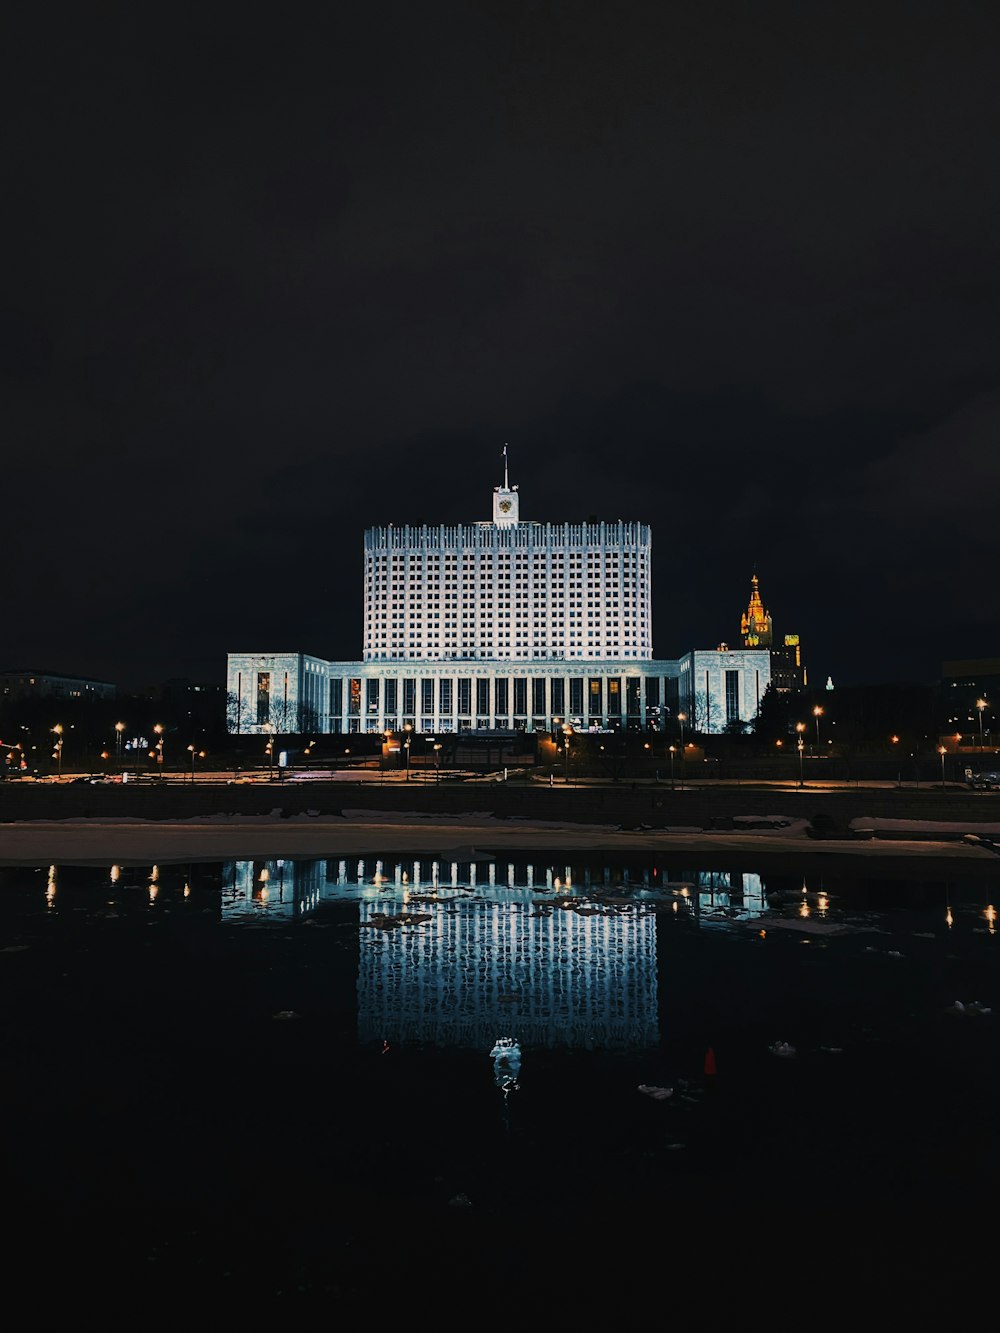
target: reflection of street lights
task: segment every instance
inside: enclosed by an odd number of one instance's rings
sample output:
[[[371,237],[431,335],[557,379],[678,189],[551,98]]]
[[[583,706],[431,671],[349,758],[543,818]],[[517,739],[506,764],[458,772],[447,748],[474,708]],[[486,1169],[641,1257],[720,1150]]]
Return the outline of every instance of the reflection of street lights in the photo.
[[[440,762],[442,746],[441,743],[435,743],[433,747],[435,753],[436,773],[436,784],[439,784],[440,772]]]
[[[938,747],[938,752],[940,756],[941,768],[941,783],[943,789],[945,786],[945,763],[946,747],[942,745]]]
[[[820,718],[825,710],[821,706],[817,705],[813,708],[816,730],[816,744],[818,753],[820,742]]]
[[[980,742],[980,748],[984,747],[983,728],[983,713],[987,705],[987,701],[984,697],[976,700],[976,707],[978,711],[979,732]]]

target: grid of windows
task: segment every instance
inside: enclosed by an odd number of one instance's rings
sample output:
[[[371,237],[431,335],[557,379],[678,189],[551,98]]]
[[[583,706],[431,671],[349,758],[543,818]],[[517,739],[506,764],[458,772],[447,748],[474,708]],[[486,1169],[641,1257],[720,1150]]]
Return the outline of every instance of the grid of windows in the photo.
[[[649,659],[652,654],[650,602],[650,529],[643,524],[619,522],[608,524],[562,524],[518,523],[502,528],[487,523],[452,527],[374,528],[365,533],[365,660],[562,660],[574,658]]]

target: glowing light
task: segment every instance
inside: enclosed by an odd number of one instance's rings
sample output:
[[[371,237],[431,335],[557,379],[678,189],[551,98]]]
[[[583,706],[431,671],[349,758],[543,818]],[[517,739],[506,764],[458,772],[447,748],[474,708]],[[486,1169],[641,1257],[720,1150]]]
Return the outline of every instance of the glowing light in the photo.
[[[947,907],[945,919],[946,923],[949,928],[953,926],[954,918],[949,904]]]
[[[810,916],[810,908],[807,902],[802,902],[800,906],[799,913],[800,917],[806,918]]]
[[[997,914],[995,909],[992,905],[988,905],[985,910],[985,916],[988,926],[990,934],[996,934],[996,920]]]
[[[155,901],[158,895],[159,890],[158,885],[154,883],[150,883],[148,887],[149,902],[151,906]]]
[[[185,881],[183,888],[183,896],[186,898],[190,897],[191,893],[191,888],[189,883]]]
[[[110,869],[110,879],[112,883],[116,883],[119,880],[121,871],[119,865],[112,865]]]
[[[151,869],[150,878],[151,882],[157,882],[159,878],[159,871],[158,866],[154,864]]]
[[[818,898],[817,905],[821,913],[826,913],[828,906],[828,900],[826,895],[821,893]]]

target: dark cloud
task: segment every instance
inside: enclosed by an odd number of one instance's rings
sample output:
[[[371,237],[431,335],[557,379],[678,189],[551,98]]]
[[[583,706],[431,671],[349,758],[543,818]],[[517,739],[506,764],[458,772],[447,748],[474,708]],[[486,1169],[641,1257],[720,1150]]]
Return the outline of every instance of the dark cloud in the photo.
[[[26,7],[10,25],[5,119],[7,289],[0,340],[7,507],[22,534],[5,594],[8,661],[128,680],[221,672],[227,649],[292,646],[348,658],[361,651],[361,535],[368,523],[485,519],[505,439],[528,518],[636,517],[654,524],[656,652],[665,656],[735,638],[754,567],[779,631],[800,632],[814,677],[933,679],[943,658],[1000,653],[1000,618],[987,581],[999,544],[991,517],[998,373],[996,17],[981,5],[894,4],[823,11],[799,5],[469,6],[390,5],[239,22],[202,10],[76,12],[57,24]]]

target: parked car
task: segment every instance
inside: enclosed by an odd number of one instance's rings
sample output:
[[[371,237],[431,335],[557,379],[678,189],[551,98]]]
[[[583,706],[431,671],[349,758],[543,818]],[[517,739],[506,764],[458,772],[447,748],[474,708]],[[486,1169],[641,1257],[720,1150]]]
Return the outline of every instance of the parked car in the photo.
[[[979,773],[972,774],[970,780],[970,785],[976,790],[1000,790],[1000,771],[987,771]]]

